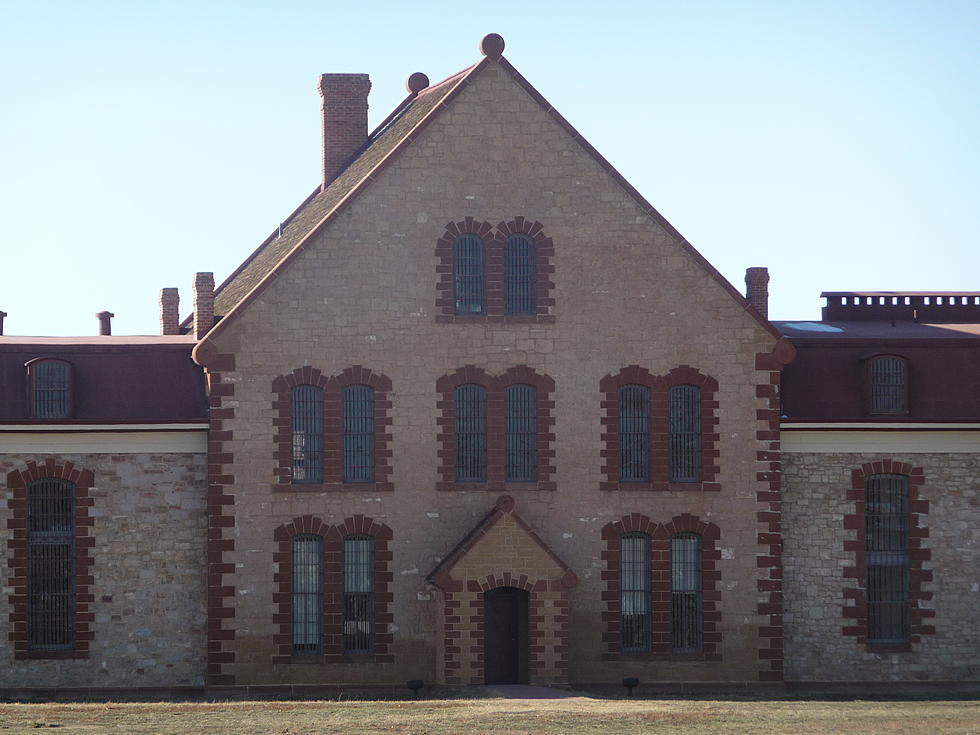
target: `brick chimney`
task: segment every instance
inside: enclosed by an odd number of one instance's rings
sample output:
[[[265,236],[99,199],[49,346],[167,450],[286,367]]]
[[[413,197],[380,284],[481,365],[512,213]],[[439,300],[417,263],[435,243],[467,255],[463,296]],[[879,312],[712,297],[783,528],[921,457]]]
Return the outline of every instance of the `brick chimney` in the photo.
[[[180,333],[179,324],[179,292],[177,288],[162,288],[160,294],[160,326],[162,335],[177,335]]]
[[[214,323],[214,283],[213,272],[198,272],[195,277],[194,284],[194,313],[193,326],[195,338],[200,339],[210,330]]]
[[[355,153],[366,143],[368,134],[368,99],[371,83],[368,74],[322,74],[319,81],[319,90],[322,100],[323,164],[322,188],[326,188],[346,167]]]
[[[746,299],[764,318],[768,319],[768,284],[770,279],[767,267],[748,267],[745,275],[746,291]]]
[[[102,336],[107,336],[111,335],[111,320],[114,316],[114,314],[108,311],[103,311],[96,314],[96,315],[100,322],[99,333]]]

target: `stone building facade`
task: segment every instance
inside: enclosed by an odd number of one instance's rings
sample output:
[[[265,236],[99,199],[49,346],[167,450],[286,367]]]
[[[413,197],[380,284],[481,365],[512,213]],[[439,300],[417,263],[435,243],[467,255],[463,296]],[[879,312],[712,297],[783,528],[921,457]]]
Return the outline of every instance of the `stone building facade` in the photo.
[[[785,453],[780,383],[804,337],[766,319],[766,270],[750,268],[745,299],[551,107],[503,56],[503,40],[491,34],[479,63],[436,85],[412,74],[407,98],[372,134],[367,131],[368,79],[363,75],[323,75],[324,179],[306,201],[216,290],[209,274],[197,274],[193,315],[181,324],[172,288],[161,295],[162,336],[140,345],[104,334],[89,346],[0,337],[0,362],[12,396],[0,445],[4,475],[0,520],[8,562],[2,570],[0,687],[146,686],[393,687],[412,679],[449,686],[504,682],[583,686],[616,684],[633,675],[645,683],[780,686],[787,680],[978,679],[970,664],[942,665],[942,656],[977,653],[977,638],[952,632],[972,602],[967,587],[976,533],[953,522],[933,531],[933,519],[976,514],[975,451],[887,457],[909,471],[931,533],[915,556],[918,593],[910,656],[866,651],[849,606],[863,579],[845,572],[857,566],[854,471],[880,456],[814,451],[804,440]],[[52,572],[24,560],[70,526],[75,536],[71,640],[40,641],[37,631]],[[164,407],[115,399],[104,410],[83,396],[118,365],[152,349],[169,349],[181,362],[153,377]],[[42,490],[75,493],[74,523],[36,521]],[[930,574],[940,559],[960,572],[948,591]],[[66,445],[30,434],[37,427],[72,438]],[[50,375],[79,378],[62,390]],[[37,362],[70,365],[44,374]],[[980,424],[960,430],[968,446]]]

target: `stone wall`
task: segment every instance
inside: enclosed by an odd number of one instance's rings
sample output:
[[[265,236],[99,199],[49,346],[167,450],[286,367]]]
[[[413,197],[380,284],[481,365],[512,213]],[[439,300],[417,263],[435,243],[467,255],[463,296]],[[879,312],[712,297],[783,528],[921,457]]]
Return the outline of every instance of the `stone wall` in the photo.
[[[768,429],[770,366],[757,367],[756,354],[771,352],[774,340],[689,252],[685,251],[556,121],[500,68],[491,63],[244,311],[230,318],[211,346],[221,378],[211,403],[220,417],[221,464],[213,481],[222,515],[215,517],[218,605],[224,617],[209,671],[222,683],[401,683],[410,678],[436,681],[444,601],[424,577],[482,520],[503,491],[514,497],[520,516],[581,580],[569,594],[569,679],[572,683],[619,682],[626,674],[652,680],[759,681],[761,673],[780,673],[761,656],[760,627],[778,625],[778,608],[759,613],[770,597],[758,584],[775,563],[769,549],[779,538],[757,514],[769,510],[772,455],[758,456],[768,445],[756,433]],[[274,664],[275,528],[307,513],[333,524],[360,513],[392,528],[393,663],[352,661],[312,666],[300,663]],[[661,524],[686,513],[719,526],[720,661],[605,661],[603,526],[636,511]],[[332,377],[358,364],[391,380],[391,489],[322,488],[313,492],[276,488],[276,379],[308,364]],[[686,364],[717,380],[716,488],[603,489],[603,378],[633,364],[660,376]],[[496,376],[522,364],[553,380],[554,489],[510,484],[440,490],[440,377],[469,364]],[[437,318],[437,243],[448,221],[468,216],[494,223],[521,217],[540,222],[554,244],[553,323],[441,323]]]
[[[206,647],[205,568],[206,550],[206,510],[204,500],[206,461],[204,454],[93,454],[59,455],[56,460],[92,474],[93,484],[88,491],[92,563],[90,571],[92,582],[88,587],[91,640],[87,657],[61,660],[16,660],[9,634],[11,624],[9,547],[12,491],[6,481],[7,473],[26,470],[30,462],[44,464],[45,456],[0,455],[0,543],[4,560],[0,573],[0,687],[139,687],[198,686],[204,683]]]
[[[976,454],[873,454],[793,452],[784,454],[785,481],[783,510],[785,582],[786,680],[815,681],[980,680],[980,628],[976,623],[976,611],[980,605],[980,457]],[[855,622],[844,610],[854,606],[854,590],[862,581],[846,575],[855,562],[855,551],[844,546],[855,541],[857,530],[846,527],[845,517],[855,513],[855,500],[847,498],[852,487],[852,473],[863,465],[889,459],[922,469],[923,483],[918,489],[919,499],[929,505],[918,517],[918,527],[928,529],[922,540],[922,569],[932,577],[922,584],[924,594],[917,604],[925,610],[926,634],[915,634],[909,651],[878,652],[843,631]]]

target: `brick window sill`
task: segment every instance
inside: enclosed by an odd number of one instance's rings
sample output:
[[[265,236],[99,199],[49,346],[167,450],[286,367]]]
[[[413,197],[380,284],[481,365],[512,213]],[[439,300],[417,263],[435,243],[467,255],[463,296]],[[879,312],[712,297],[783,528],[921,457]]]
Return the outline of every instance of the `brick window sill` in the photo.
[[[306,483],[278,484],[273,486],[273,492],[290,492],[303,493],[316,492],[320,493],[327,492],[390,492],[394,490],[393,483],[348,483],[327,482],[323,483]]]
[[[699,482],[681,483],[657,481],[653,482],[619,482],[601,482],[599,489],[603,491],[650,491],[661,492],[670,491],[687,492],[691,491],[706,492],[717,492],[721,490],[721,484],[713,482]]]
[[[603,656],[603,660],[614,661],[652,661],[675,662],[714,662],[723,660],[720,654],[710,654],[702,651],[685,653],[678,652],[638,651],[629,651],[616,654],[607,654]]]
[[[456,323],[463,324],[471,323],[478,324],[555,324],[555,316],[550,314],[457,314],[455,315],[435,315],[435,323],[446,324]]]
[[[912,652],[912,647],[911,643],[895,643],[891,644],[881,643],[874,643],[868,642],[866,646],[867,653],[895,653]]]
[[[465,483],[461,482],[439,482],[436,486],[437,491],[455,492],[476,491],[502,492],[521,491],[544,491],[551,492],[557,490],[557,484],[553,482],[509,482],[494,481],[488,482]]]
[[[55,660],[86,659],[90,657],[88,651],[70,650],[29,650],[16,653],[15,658],[23,660]]]

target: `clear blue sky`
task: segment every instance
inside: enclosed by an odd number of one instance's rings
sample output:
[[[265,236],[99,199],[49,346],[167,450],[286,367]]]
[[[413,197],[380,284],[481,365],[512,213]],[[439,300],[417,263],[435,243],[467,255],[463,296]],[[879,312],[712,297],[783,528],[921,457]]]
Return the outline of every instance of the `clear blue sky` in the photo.
[[[35,2],[0,0],[0,142],[0,248],[3,276],[0,309],[8,312],[6,334],[95,334],[98,310],[115,311],[114,334],[157,333],[159,288],[180,286],[183,314],[190,310],[193,272],[211,270],[221,282],[317,184],[320,173],[319,97],[314,84],[322,72],[367,72],[372,77],[371,124],[378,123],[403,96],[405,79],[416,70],[436,81],[480,59],[478,41],[489,31],[505,36],[507,58],[740,290],[745,266],[769,266],[772,318],[818,318],[821,290],[980,290],[980,2],[509,2],[480,3],[388,2]]]

